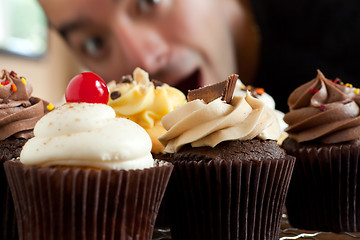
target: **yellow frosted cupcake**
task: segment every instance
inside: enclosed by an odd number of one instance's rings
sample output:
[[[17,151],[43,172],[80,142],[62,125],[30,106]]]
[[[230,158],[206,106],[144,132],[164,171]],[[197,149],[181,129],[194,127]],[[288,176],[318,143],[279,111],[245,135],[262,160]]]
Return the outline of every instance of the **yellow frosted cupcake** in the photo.
[[[119,81],[112,81],[108,83],[110,94],[108,105],[114,109],[118,117],[125,117],[137,123],[145,129],[149,134],[153,143],[152,152],[156,154],[163,152],[163,147],[157,139],[166,132],[161,123],[162,117],[185,103],[186,103],[186,97],[181,91],[168,85],[154,80],[150,81],[148,73],[138,67],[133,71],[133,76],[125,76]]]

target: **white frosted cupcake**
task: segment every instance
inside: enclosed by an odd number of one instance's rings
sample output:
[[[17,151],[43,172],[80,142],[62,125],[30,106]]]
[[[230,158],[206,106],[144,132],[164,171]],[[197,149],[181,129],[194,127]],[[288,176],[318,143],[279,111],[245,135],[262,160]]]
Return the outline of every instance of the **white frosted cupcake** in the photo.
[[[132,121],[122,118],[116,118],[113,109],[105,104],[85,103],[86,99],[81,98],[82,102],[76,102],[67,103],[51,112],[39,120],[35,127],[34,132],[35,137],[26,143],[20,157],[20,161],[9,161],[5,166],[7,176],[14,200],[18,224],[20,239],[151,239],[157,212],[172,169],[171,164],[154,161],[150,152],[152,144],[149,136],[144,129]],[[86,76],[80,75],[86,80]]]

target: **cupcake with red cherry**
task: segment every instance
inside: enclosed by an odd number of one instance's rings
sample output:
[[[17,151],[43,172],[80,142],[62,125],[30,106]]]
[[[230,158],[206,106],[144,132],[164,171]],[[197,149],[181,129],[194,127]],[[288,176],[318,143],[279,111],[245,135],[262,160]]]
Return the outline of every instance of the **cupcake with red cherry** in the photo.
[[[117,118],[113,109],[106,104],[109,97],[108,88],[101,78],[93,73],[83,73],[71,79],[65,94],[67,102],[39,120],[34,129],[34,137],[25,144],[19,160],[8,161],[5,165],[5,169],[14,200],[20,239],[151,239],[157,212],[172,170],[171,164],[154,160],[151,154],[151,139],[144,129],[135,123],[125,118]]]

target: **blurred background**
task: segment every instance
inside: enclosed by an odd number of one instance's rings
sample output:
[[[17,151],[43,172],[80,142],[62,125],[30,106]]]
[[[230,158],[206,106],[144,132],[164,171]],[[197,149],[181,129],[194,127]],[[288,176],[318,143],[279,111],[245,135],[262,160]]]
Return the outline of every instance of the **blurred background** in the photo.
[[[53,31],[48,29],[48,25],[45,15],[36,0],[0,0],[0,69],[14,70],[19,76],[23,76],[30,82],[34,89],[33,95],[44,99],[56,104],[62,101],[68,81],[82,69],[80,65],[72,55],[62,38]]]

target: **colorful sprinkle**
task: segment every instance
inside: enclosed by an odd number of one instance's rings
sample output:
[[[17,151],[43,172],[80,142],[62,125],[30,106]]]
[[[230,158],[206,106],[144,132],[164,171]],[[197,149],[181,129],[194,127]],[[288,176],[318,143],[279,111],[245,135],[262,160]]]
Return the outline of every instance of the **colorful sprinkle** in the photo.
[[[353,85],[349,83],[346,83],[345,86],[351,88],[353,87]]]
[[[46,108],[47,108],[48,111],[52,111],[54,108],[53,104],[49,103]]]
[[[13,71],[12,70],[9,74],[10,76],[15,77],[17,76],[17,73]]]
[[[314,88],[310,88],[310,92],[313,94],[317,93],[319,90],[319,89]]]
[[[356,94],[359,94],[360,92],[360,88],[358,88],[354,90],[355,95]]]
[[[254,90],[257,94],[261,95],[265,92],[263,88],[255,88]]]
[[[9,84],[11,82],[7,80],[5,82],[1,82],[1,85],[4,86]]]
[[[17,86],[13,83],[11,86],[13,91],[16,92],[17,90]]]
[[[340,83],[340,79],[338,78],[337,78],[332,82],[336,83]]]
[[[24,77],[22,77],[20,78],[23,84],[26,85],[27,85],[27,83]]]
[[[326,106],[324,105],[320,105],[320,107],[319,107],[321,111],[325,111],[326,110]]]

